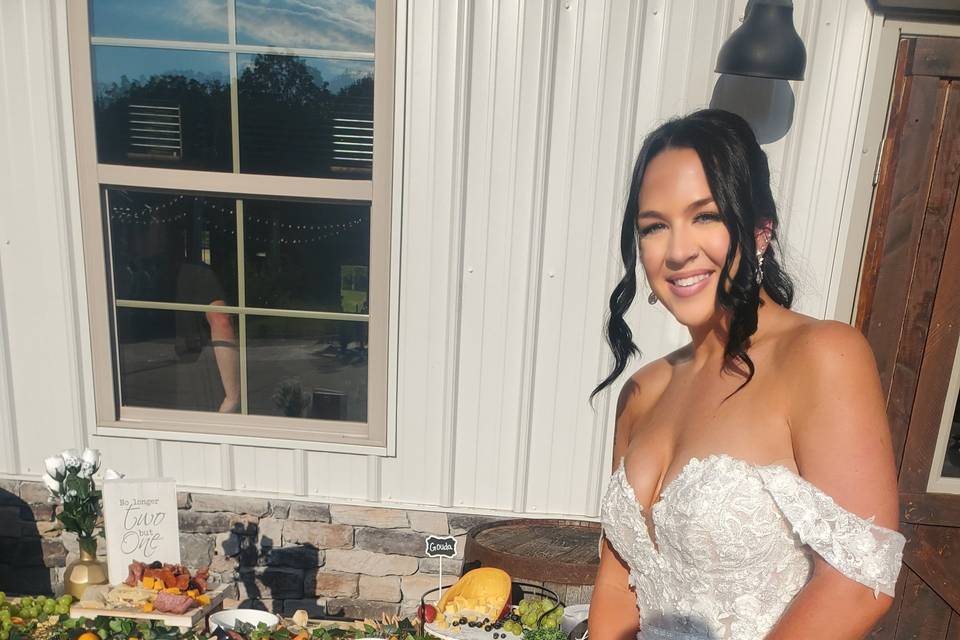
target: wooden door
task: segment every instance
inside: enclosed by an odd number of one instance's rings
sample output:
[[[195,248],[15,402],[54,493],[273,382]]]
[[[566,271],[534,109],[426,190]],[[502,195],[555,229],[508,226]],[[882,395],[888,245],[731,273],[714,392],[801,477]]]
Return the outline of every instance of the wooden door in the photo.
[[[960,638],[960,493],[936,493],[927,490],[932,468],[939,477],[945,461],[933,459],[945,412],[951,425],[957,400],[949,388],[960,335],[960,44],[960,38],[919,37],[900,40],[893,93],[861,283],[856,322],[874,348],[886,397],[897,465],[901,507],[901,529],[908,539],[895,605],[873,632],[871,638]]]

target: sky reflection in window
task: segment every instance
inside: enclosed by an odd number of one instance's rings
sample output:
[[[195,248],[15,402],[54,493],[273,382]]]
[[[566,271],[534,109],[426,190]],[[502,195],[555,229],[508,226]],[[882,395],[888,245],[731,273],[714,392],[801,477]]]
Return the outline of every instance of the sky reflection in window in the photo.
[[[236,12],[237,26],[237,40],[238,44],[321,49],[349,52],[374,53],[375,0],[237,0]]]
[[[116,37],[146,39],[224,43],[228,42],[227,0],[138,0],[91,0],[90,7],[91,31],[94,37]]]

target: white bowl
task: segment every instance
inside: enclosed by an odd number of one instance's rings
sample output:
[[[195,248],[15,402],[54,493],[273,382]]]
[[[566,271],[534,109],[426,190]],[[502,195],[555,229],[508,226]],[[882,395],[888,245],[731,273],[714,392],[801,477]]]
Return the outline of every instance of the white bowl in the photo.
[[[590,604],[576,604],[564,607],[564,614],[561,623],[561,629],[565,635],[568,635],[577,625],[588,617],[589,609]]]
[[[278,625],[280,620],[277,615],[264,611],[253,609],[230,609],[220,611],[210,615],[208,619],[209,632],[214,632],[217,628],[221,627],[227,630],[233,630],[237,622],[245,622],[256,626],[262,622],[266,624],[269,629],[274,630]]]

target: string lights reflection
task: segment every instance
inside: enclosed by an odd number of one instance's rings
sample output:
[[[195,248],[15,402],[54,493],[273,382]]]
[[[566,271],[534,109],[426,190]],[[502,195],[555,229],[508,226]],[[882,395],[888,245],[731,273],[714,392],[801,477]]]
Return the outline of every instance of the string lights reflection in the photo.
[[[345,222],[317,224],[296,224],[284,222],[272,217],[245,216],[244,223],[253,226],[268,227],[276,231],[267,236],[246,232],[246,238],[267,244],[296,245],[315,243],[338,237],[362,224],[365,218],[357,217]],[[188,196],[179,195],[166,202],[156,205],[145,204],[140,210],[111,204],[110,211],[111,222],[127,225],[151,226],[168,224],[180,221],[189,215],[194,207],[185,208],[175,207]],[[202,207],[191,212],[199,215],[215,213],[231,220],[236,216],[234,208],[223,206],[202,197],[190,197]],[[236,235],[235,226],[230,226],[207,219],[203,225],[209,229],[229,235]],[[295,232],[318,232],[306,237],[301,233],[281,235],[280,231]]]

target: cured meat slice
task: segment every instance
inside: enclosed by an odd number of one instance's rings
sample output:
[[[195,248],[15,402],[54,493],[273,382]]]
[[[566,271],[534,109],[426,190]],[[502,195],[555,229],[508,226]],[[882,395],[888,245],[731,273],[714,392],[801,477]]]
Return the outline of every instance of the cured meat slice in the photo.
[[[157,594],[153,602],[155,610],[167,613],[182,614],[196,605],[194,599],[189,596],[183,595],[177,595],[161,591]]]
[[[128,576],[124,582],[128,586],[135,587],[142,580],[144,572],[145,566],[142,562],[134,561],[128,566]]]

